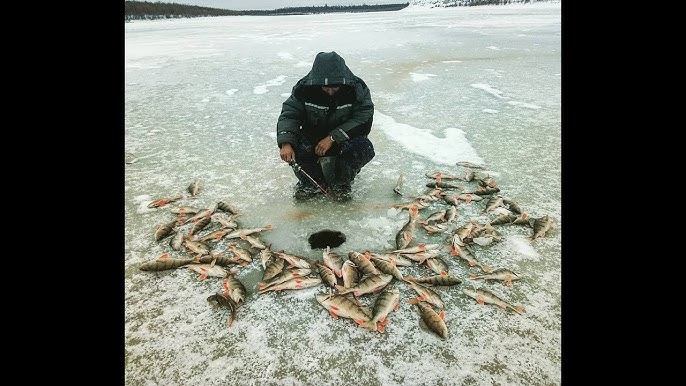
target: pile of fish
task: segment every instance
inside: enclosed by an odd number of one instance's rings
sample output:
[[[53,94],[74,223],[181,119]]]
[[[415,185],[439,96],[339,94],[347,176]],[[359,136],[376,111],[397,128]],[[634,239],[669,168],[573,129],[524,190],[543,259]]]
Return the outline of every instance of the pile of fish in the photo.
[[[534,219],[523,212],[518,202],[495,194],[500,192],[492,176],[478,171],[482,166],[469,163],[457,163],[466,170],[464,174],[426,173],[428,191],[420,195],[407,195],[402,192],[404,178],[402,174],[393,190],[397,195],[413,199],[390,207],[408,211],[408,220],[396,234],[396,249],[381,251],[349,251],[342,255],[328,247],[322,254],[322,259],[313,260],[277,249],[259,239],[260,233],[272,229],[271,225],[253,228],[241,226],[237,221],[241,213],[228,200],[222,199],[208,208],[170,205],[185,197],[196,198],[202,189],[196,179],[187,188],[189,196],[181,195],[153,200],[147,207],[154,208],[169,207],[175,218],[154,228],[154,240],[159,242],[169,237],[170,249],[186,256],[172,259],[169,252],[140,266],[142,271],[159,271],[184,267],[199,274],[202,281],[211,276],[221,278],[221,288],[206,299],[211,303],[229,310],[228,326],[232,323],[247,295],[246,287],[235,275],[259,254],[263,275],[257,286],[258,295],[274,291],[295,290],[324,285],[328,291],[316,295],[315,299],[332,317],[349,319],[360,327],[383,333],[392,313],[398,310],[400,301],[399,285],[405,285],[418,295],[406,301],[416,306],[420,318],[429,330],[444,339],[449,336],[445,320],[446,311],[440,293],[463,282],[451,273],[446,259],[465,262],[470,267],[479,267],[482,273],[469,275],[470,280],[499,281],[508,287],[522,276],[506,268],[493,268],[476,257],[475,249],[504,239],[493,226],[520,225],[532,228],[531,240],[544,236],[554,223],[547,215]],[[463,288],[462,293],[474,299],[480,304],[490,304],[522,314],[525,308],[510,303],[487,289],[473,287]],[[491,221],[481,223],[471,219],[459,227],[455,226],[461,205],[478,205],[482,200],[485,204],[483,213],[499,212]],[[447,234],[445,244],[419,242],[417,227],[431,234]],[[417,277],[403,274],[402,267],[423,266],[432,273]],[[420,211],[437,205],[442,207],[423,217]]]

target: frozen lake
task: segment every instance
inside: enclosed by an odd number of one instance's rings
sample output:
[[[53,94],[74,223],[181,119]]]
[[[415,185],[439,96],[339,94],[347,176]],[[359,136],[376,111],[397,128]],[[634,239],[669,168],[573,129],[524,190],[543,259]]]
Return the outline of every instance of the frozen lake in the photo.
[[[125,165],[125,278],[125,384],[131,385],[561,385],[561,4],[548,3],[437,9],[411,8],[396,12],[258,17],[222,17],[125,23],[125,152],[130,163]],[[258,249],[251,249],[254,259],[235,273],[248,292],[231,326],[227,327],[228,309],[214,308],[207,298],[223,288],[218,276],[199,281],[199,273],[186,269],[145,272],[139,266],[166,253],[175,258],[188,257],[190,253],[170,247],[171,236],[155,242],[155,228],[177,218],[170,210],[181,205],[207,209],[222,199],[234,205],[242,214],[235,218],[242,228],[273,227],[256,234],[272,249],[322,262],[322,250],[311,250],[306,237],[324,228],[343,231],[348,240],[333,250],[344,257],[351,251],[379,253],[394,249],[396,235],[408,220],[408,211],[393,208],[429,191],[427,173],[463,174],[469,169],[455,164],[462,160],[487,166],[478,172],[492,176],[503,197],[517,202],[532,219],[548,215],[555,223],[545,236],[529,240],[533,228],[523,225],[494,225],[502,240],[484,246],[472,245],[474,255],[486,265],[516,271],[522,278],[507,286],[501,282],[469,279],[483,271],[450,254],[451,233],[471,220],[483,224],[498,216],[485,210],[486,200],[459,203],[458,216],[445,232],[430,233],[417,225],[414,243],[440,243],[441,258],[462,282],[456,286],[433,287],[445,304],[446,340],[425,328],[416,306],[407,301],[418,293],[405,282],[394,280],[391,284],[400,290],[400,304],[381,333],[359,327],[351,319],[334,319],[314,297],[329,290],[325,284],[303,289],[257,293],[263,270]],[[369,85],[376,110],[370,137],[377,155],[355,179],[352,202],[334,203],[323,197],[304,203],[296,203],[291,196],[296,179],[290,167],[280,160],[276,140],[276,119],[294,83],[308,72],[318,51],[338,51],[353,72]],[[521,314],[489,304],[481,305],[462,291],[476,286],[526,310]],[[403,274],[418,277],[434,274],[425,264],[398,267]],[[419,211],[422,219],[448,205],[439,199]],[[152,199],[184,196],[164,208],[147,208]],[[210,243],[217,253],[228,254],[228,239]],[[196,179],[202,187],[196,198],[188,197],[187,186]],[[361,304],[372,308],[377,293],[357,297]],[[401,173],[405,179],[402,197],[392,192]],[[456,182],[472,190],[477,182]],[[232,239],[248,249],[246,240]]]

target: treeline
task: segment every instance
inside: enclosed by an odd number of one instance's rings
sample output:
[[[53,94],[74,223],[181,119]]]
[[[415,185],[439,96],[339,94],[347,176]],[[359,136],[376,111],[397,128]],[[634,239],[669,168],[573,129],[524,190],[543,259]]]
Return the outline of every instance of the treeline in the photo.
[[[240,11],[171,3],[139,1],[125,1],[125,21],[138,20],[203,17],[220,16],[232,16],[255,15],[261,16],[276,15],[313,14],[322,13],[361,12],[395,11],[408,7],[409,3],[395,4],[366,5],[344,6],[327,6],[295,7],[281,8],[273,10],[250,10]]]

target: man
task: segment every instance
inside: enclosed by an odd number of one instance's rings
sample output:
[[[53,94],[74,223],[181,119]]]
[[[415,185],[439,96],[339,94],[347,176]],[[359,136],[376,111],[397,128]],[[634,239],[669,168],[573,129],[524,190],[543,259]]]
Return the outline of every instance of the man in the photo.
[[[369,89],[363,80],[352,73],[341,56],[334,51],[317,53],[311,71],[293,86],[291,94],[283,104],[277,123],[277,143],[280,149],[280,158],[287,163],[295,162],[322,187],[340,201],[348,201],[351,197],[351,185],[355,177],[361,170],[375,155],[373,146],[367,136],[371,130],[374,108]],[[310,198],[321,192],[300,170],[293,169],[298,181],[294,196],[298,200]],[[319,158],[332,156],[335,158],[332,181],[326,181]]]

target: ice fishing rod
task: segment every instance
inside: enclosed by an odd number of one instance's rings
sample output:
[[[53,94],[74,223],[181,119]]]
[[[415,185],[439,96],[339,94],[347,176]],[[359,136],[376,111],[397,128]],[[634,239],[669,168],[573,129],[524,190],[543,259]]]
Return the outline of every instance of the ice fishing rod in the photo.
[[[289,162],[289,164],[293,169],[296,172],[300,172],[310,180],[326,197],[332,200],[335,200],[334,197],[329,194],[317,181],[306,172],[304,171],[300,165],[295,162],[295,160],[293,160]]]

